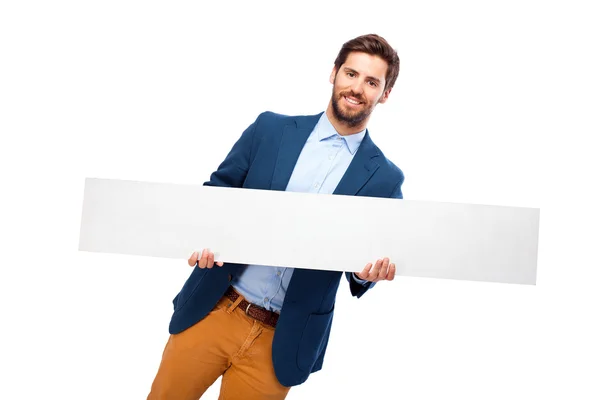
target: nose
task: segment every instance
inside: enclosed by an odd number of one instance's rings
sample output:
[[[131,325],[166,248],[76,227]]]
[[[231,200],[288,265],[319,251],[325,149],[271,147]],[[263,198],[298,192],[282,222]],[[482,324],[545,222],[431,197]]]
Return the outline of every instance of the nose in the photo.
[[[355,94],[360,95],[363,93],[363,89],[362,82],[359,82],[361,81],[357,79],[352,82],[351,89]]]

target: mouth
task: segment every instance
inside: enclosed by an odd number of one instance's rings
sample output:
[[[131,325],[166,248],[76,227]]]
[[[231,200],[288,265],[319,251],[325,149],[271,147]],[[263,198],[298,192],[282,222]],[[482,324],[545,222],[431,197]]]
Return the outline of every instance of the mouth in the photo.
[[[347,103],[353,106],[357,106],[363,103],[352,97],[343,96],[346,102]]]

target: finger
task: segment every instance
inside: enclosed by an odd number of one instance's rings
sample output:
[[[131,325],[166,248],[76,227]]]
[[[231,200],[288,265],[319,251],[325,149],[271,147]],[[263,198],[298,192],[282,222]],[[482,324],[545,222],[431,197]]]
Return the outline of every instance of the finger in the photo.
[[[201,256],[197,264],[199,268],[206,268],[207,262],[207,253],[206,249],[204,249],[201,254]]]
[[[358,277],[363,280],[367,280],[370,271],[372,267],[372,263],[368,263],[363,270],[363,271],[356,273],[357,277]]]
[[[383,260],[382,266],[378,276],[378,280],[382,280],[386,279],[388,273],[389,263],[390,259],[386,257]]]
[[[396,271],[396,267],[394,263],[391,263],[389,269],[388,274],[386,278],[386,279],[391,281],[392,280],[394,279]]]
[[[376,282],[383,264],[383,260],[379,259],[381,260],[377,260],[374,267],[371,271],[369,275],[369,281]]]
[[[196,264],[198,257],[198,252],[193,252],[189,259],[188,260],[188,265],[190,266],[194,266]]]
[[[225,264],[222,262],[216,262],[216,264],[220,267],[221,267]]]
[[[210,251],[208,251],[207,258],[207,268],[211,269],[214,265],[214,253],[213,253]]]

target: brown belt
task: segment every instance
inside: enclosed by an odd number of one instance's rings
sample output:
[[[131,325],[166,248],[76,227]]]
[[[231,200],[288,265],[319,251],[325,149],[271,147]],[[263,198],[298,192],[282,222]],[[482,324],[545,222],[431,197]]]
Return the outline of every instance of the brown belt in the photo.
[[[246,314],[255,319],[267,325],[274,327],[276,326],[279,316],[279,314],[261,307],[254,304],[250,303],[244,299],[242,299],[238,306],[239,307],[246,312]],[[226,297],[235,302],[240,295],[230,286],[225,294]]]

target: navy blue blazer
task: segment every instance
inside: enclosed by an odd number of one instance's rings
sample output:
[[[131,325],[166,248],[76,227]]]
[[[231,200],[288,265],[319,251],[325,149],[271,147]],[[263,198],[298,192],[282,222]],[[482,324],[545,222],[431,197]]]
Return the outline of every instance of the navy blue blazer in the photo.
[[[332,323],[335,299],[342,273],[337,271],[295,269],[289,284],[273,339],[272,354],[275,373],[282,385],[291,386],[303,383],[311,373],[321,369]],[[264,112],[243,133],[223,162],[204,185],[284,191],[303,147],[322,114],[294,117]],[[371,139],[368,132],[333,194],[396,198],[402,198],[401,186],[404,180],[403,172],[387,159]],[[208,314],[227,290],[232,275],[240,268],[240,264],[225,263],[223,267],[208,269],[195,268],[173,301],[174,309],[169,328],[170,333],[176,334],[192,326]],[[352,295],[360,297],[371,287],[358,284],[346,273]]]

